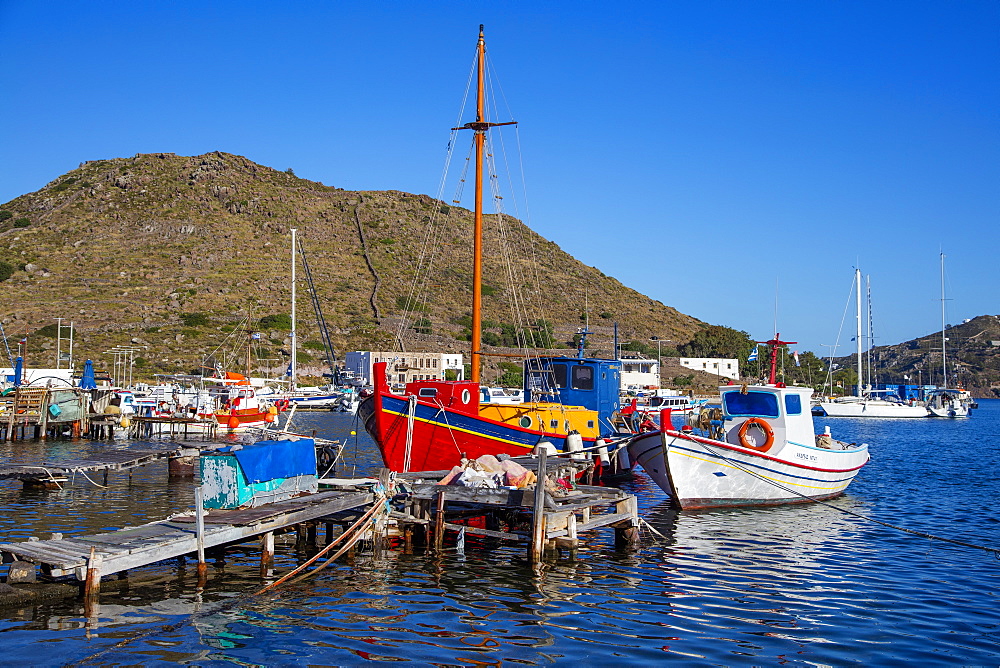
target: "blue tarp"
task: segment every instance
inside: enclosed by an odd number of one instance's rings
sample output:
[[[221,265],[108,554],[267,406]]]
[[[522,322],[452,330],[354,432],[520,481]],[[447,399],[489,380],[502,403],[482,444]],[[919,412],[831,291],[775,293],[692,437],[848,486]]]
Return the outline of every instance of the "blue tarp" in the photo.
[[[261,441],[233,452],[249,483],[256,483],[301,475],[317,475],[317,467],[315,449],[315,441],[311,439],[300,439],[296,441],[282,440]]]
[[[97,385],[96,384],[92,360],[87,359],[85,363],[84,368],[80,382],[79,387],[86,390],[96,389]]]
[[[23,359],[20,355],[16,360],[14,368],[14,374],[13,383],[15,387],[19,387],[22,383]]]

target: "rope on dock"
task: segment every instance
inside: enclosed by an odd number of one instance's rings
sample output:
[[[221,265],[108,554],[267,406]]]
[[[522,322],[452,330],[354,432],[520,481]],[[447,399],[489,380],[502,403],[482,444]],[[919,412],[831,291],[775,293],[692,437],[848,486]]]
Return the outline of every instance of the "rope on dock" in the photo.
[[[282,584],[302,571],[320,558],[337,545],[339,541],[353,533],[357,536],[363,535],[356,531],[371,518],[379,509],[384,510],[387,497],[384,491],[376,497],[376,499],[372,507],[350,527],[322,550],[292,571],[283,576],[274,582],[255,592],[254,596],[261,594]],[[313,572],[320,570],[356,543],[358,539],[353,539],[343,549],[339,551]],[[302,579],[312,573],[307,573]]]
[[[714,454],[740,470],[767,482],[785,491],[800,497],[806,501],[823,505],[838,511],[878,525],[925,538],[949,543],[969,548],[976,549],[992,553],[1000,561],[1000,548],[989,547],[955,539],[943,537],[878,520],[848,509],[842,508],[825,501],[808,496],[746,468],[739,463],[727,457],[704,442],[698,442]]]

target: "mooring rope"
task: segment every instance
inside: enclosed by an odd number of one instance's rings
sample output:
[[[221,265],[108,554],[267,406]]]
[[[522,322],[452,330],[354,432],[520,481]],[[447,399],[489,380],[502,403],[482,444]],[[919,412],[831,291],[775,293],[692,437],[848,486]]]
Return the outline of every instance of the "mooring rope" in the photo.
[[[944,537],[916,530],[875,519],[854,511],[834,505],[828,502],[808,496],[746,468],[736,461],[731,459],[720,453],[710,445],[699,440],[697,442],[705,447],[713,454],[742,471],[769,483],[785,491],[800,497],[809,502],[821,504],[845,514],[851,515],[860,519],[892,529],[929,539],[936,540],[991,553],[1000,561],[1000,548],[995,548]]]

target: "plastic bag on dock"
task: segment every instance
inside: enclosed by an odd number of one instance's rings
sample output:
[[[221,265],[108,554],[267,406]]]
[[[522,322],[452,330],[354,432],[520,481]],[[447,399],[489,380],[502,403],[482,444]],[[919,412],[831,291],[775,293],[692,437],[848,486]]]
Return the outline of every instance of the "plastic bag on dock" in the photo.
[[[475,463],[479,469],[494,473],[503,473],[504,471],[500,461],[493,455],[485,454],[487,455],[482,455],[475,460]]]
[[[513,486],[519,489],[522,489],[535,482],[536,476],[534,472],[525,468],[513,460],[507,459],[499,463],[504,473],[507,485]]]
[[[481,471],[470,468],[463,471],[455,480],[456,484],[467,487],[480,488],[498,488],[502,485],[503,479],[501,474],[487,471]]]

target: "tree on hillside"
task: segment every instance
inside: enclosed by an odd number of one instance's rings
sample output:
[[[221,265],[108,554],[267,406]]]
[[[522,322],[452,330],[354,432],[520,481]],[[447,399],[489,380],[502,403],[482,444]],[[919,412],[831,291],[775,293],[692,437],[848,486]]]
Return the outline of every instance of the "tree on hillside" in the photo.
[[[690,342],[677,346],[681,357],[710,358],[734,358],[745,362],[755,343],[747,332],[717,325],[711,325],[697,332]]]

